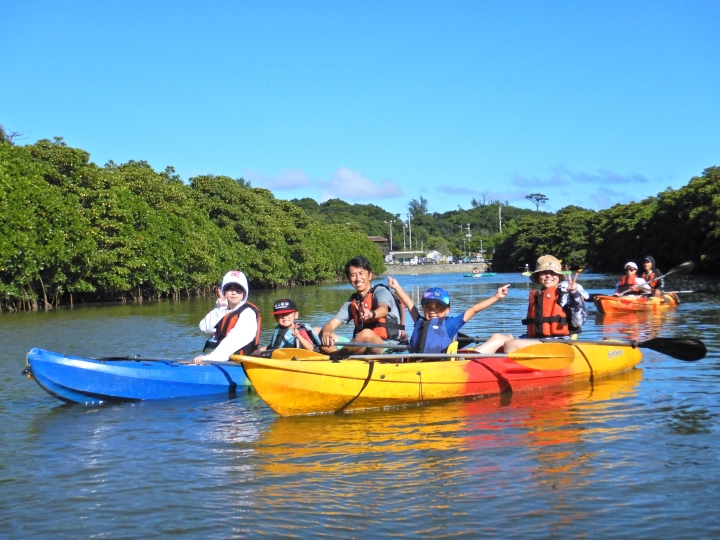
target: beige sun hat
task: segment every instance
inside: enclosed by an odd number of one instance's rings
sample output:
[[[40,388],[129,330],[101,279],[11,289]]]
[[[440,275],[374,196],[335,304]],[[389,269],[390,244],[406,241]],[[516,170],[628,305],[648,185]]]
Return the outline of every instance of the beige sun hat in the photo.
[[[560,281],[565,281],[566,277],[562,272],[561,262],[556,257],[549,255],[545,255],[540,257],[539,257],[536,263],[536,268],[529,278],[535,283],[539,283],[538,277],[537,273],[544,271],[552,271],[560,277]]]

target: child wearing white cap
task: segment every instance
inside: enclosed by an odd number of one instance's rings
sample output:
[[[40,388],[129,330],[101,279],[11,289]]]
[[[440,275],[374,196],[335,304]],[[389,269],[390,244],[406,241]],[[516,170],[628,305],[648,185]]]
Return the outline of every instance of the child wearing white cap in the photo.
[[[638,271],[637,264],[631,261],[625,264],[625,275],[617,282],[615,291],[613,296],[634,296],[651,294],[652,290],[650,285],[642,278],[637,275]]]

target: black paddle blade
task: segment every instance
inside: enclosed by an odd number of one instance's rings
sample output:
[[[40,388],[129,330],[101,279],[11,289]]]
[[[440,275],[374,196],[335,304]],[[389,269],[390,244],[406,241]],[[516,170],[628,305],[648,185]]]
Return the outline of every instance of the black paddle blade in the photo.
[[[470,336],[463,333],[459,333],[457,339],[459,348],[463,348],[470,344],[479,342],[477,337]]]
[[[696,361],[705,357],[707,350],[705,344],[700,340],[689,338],[655,338],[644,342],[638,343],[638,347],[651,349],[683,361]]]

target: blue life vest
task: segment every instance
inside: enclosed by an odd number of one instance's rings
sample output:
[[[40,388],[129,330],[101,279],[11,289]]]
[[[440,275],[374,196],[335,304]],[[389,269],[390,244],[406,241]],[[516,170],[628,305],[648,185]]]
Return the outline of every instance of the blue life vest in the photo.
[[[300,348],[299,343],[297,338],[293,337],[292,333],[294,329],[292,327],[286,328],[277,325],[271,338],[269,349],[288,348]],[[321,344],[319,338],[311,326],[304,323],[295,323],[295,328],[305,330],[311,342],[318,348]]]
[[[410,342],[410,353],[444,353],[454,340],[455,336],[449,336],[445,323],[446,318],[434,318],[429,320],[421,317],[416,323]]]

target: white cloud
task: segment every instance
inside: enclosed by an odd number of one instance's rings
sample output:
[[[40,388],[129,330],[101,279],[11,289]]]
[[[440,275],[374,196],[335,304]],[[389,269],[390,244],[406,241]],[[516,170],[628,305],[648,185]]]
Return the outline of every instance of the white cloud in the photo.
[[[436,188],[439,192],[451,195],[478,195],[481,193],[477,190],[467,188],[463,188],[451,186],[443,186]]]
[[[605,209],[617,204],[627,204],[635,200],[637,200],[626,192],[618,192],[606,187],[601,190],[589,196],[590,200],[594,203],[593,208],[598,210]]]
[[[287,168],[280,171],[277,175],[273,176],[266,175],[257,171],[250,170],[245,172],[244,176],[245,180],[250,181],[252,186],[274,190],[292,190],[304,188],[311,186],[316,183],[311,179],[301,170]]]
[[[573,184],[601,184],[603,185],[612,184],[648,183],[648,179],[642,175],[634,173],[623,175],[607,169],[601,169],[595,174],[571,171],[563,166],[551,167],[551,175],[545,178],[529,177],[517,174],[512,176],[512,182],[519,186],[529,188],[538,188],[557,187]]]
[[[386,199],[403,195],[403,191],[401,187],[393,181],[382,179],[379,184],[372,181],[359,172],[351,170],[345,167],[339,167],[333,175],[332,179],[328,182],[318,181],[317,185],[323,201],[332,198],[338,198],[346,200]]]

